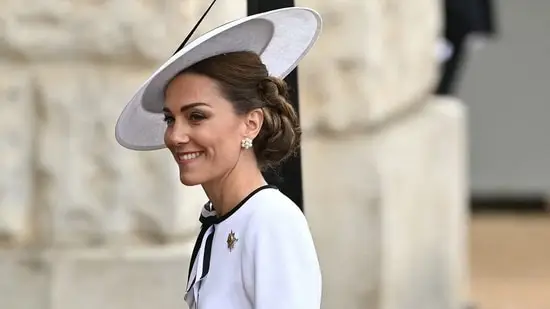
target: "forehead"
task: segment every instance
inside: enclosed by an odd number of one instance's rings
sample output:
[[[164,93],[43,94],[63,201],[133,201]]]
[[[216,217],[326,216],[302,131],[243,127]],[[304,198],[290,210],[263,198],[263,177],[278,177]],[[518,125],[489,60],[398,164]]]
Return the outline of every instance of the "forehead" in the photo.
[[[218,85],[214,80],[206,76],[195,74],[190,74],[186,73],[178,76],[169,83],[165,92],[165,107],[171,110],[178,109],[186,105],[196,103],[205,103],[209,105],[220,105],[221,101],[225,101]]]

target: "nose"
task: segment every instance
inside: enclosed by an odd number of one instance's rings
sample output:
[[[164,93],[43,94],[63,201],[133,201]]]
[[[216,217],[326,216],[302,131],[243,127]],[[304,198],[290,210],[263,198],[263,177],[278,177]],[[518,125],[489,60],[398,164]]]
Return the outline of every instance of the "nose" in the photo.
[[[189,128],[183,124],[180,124],[176,122],[172,125],[167,127],[165,133],[165,141],[166,145],[175,145],[188,143],[190,141],[189,132]]]

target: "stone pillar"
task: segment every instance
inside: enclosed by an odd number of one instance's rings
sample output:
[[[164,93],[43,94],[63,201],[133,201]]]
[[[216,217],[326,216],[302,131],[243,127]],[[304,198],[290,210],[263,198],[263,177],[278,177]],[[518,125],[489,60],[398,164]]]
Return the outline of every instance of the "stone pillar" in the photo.
[[[319,252],[324,278],[323,309],[400,309],[404,308],[441,309],[458,309],[464,302],[466,217],[465,112],[459,101],[431,97],[437,75],[436,46],[440,29],[439,0],[402,1],[336,1],[302,0],[296,4],[317,9],[324,16],[324,30],[319,42],[300,66],[301,113],[304,129],[303,155],[304,169],[305,208]]]
[[[380,175],[381,217],[381,286],[382,308],[396,309],[401,308],[417,308],[436,309],[440,308],[459,309],[466,305],[465,292],[466,269],[467,199],[466,177],[465,110],[459,101],[448,98],[431,98],[418,112],[404,120],[389,127],[372,139],[376,149],[376,165]]]
[[[133,152],[120,147],[114,139],[114,126],[118,115],[135,90],[177,47],[210,3],[198,0],[128,1],[85,1],[21,0],[0,3],[0,79],[0,201],[0,279],[0,297],[2,308],[26,309],[147,308],[182,308],[189,258],[198,225],[198,216],[205,197],[200,187],[186,188],[179,184],[176,167],[167,151],[144,153]],[[246,2],[242,1],[218,2],[197,32],[203,32],[237,17],[246,16]]]

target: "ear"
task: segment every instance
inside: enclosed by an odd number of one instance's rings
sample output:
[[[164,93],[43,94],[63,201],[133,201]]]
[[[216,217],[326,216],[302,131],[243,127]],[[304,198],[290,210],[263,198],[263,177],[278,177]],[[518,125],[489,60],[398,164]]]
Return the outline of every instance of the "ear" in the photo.
[[[264,119],[264,114],[262,110],[263,109],[256,109],[251,111],[246,115],[245,116],[245,136],[250,138],[252,139],[256,138],[259,133],[263,123]]]

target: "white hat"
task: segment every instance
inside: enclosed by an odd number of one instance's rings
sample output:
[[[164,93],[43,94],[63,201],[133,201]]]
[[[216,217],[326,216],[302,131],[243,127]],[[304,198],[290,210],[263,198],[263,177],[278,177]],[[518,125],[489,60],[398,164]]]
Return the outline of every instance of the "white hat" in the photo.
[[[258,54],[272,76],[283,78],[291,72],[314,44],[320,34],[322,22],[319,14],[313,10],[307,8],[289,7],[250,16],[227,23],[199,37],[179,50],[154,73],[137,91],[120,115],[115,128],[115,134],[117,142],[124,147],[133,150],[157,150],[165,147],[163,135],[166,128],[163,111],[164,103],[164,91],[167,84],[172,78],[186,68],[202,60],[225,53],[241,51],[251,51]]]

